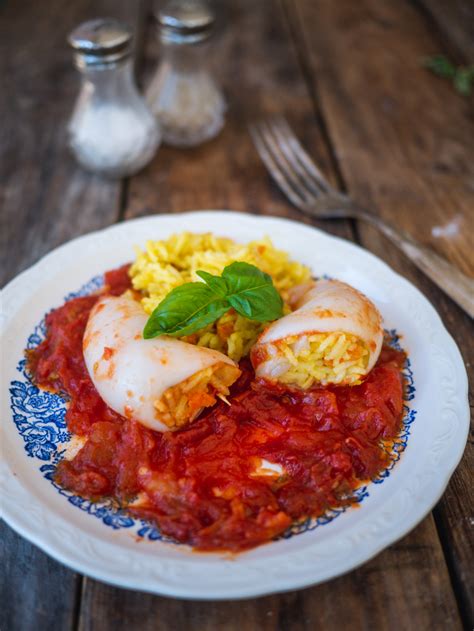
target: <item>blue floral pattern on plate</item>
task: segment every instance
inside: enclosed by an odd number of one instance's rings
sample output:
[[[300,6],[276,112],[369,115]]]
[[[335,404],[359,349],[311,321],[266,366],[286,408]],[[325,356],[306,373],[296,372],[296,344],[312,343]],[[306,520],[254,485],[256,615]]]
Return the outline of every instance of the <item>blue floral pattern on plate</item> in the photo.
[[[64,457],[65,445],[72,439],[65,422],[66,402],[58,395],[38,389],[32,382],[26,370],[26,362],[23,357],[19,362],[17,368],[21,378],[10,383],[10,405],[15,425],[24,442],[24,447],[27,455],[39,461],[39,471],[69,503],[83,511],[101,520],[103,524],[114,529],[130,529],[138,536],[154,541],[158,540],[176,544],[174,540],[162,534],[155,525],[143,520],[134,519],[112,501],[93,502],[72,493],[62,488],[54,482],[53,476],[57,463]],[[388,477],[407,445],[411,426],[416,416],[416,410],[409,405],[415,396],[415,385],[410,361],[407,357],[403,371],[405,379],[404,408],[401,431],[388,452],[391,463],[372,481],[376,484],[380,484]],[[347,507],[340,507],[328,511],[318,518],[311,518],[290,527],[281,537],[286,538],[309,531],[329,523],[346,511]],[[92,279],[77,291],[66,295],[65,300],[89,294],[103,287],[103,275]],[[44,317],[28,338],[26,349],[32,349],[39,345],[45,336],[45,320]],[[387,331],[390,345],[401,350],[399,337],[395,329]],[[363,486],[355,491],[354,497],[359,503],[369,496],[368,486]]]

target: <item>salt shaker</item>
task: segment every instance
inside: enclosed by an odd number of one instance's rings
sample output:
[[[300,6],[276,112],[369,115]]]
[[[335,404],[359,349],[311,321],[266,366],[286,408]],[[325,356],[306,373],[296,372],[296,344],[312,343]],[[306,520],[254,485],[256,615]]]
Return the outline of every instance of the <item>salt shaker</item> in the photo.
[[[131,54],[132,48],[132,33],[128,27],[113,19],[95,19],[82,24],[71,33],[68,40],[74,51],[74,61],[82,76],[81,89],[69,125],[69,144],[78,161],[87,169],[111,177],[123,177],[137,172],[151,160],[159,144],[161,137],[158,123],[148,108],[144,99],[139,93],[133,78]]]
[[[170,145],[184,147],[195,146],[217,135],[224,124],[225,101],[207,66],[209,55],[210,38],[215,24],[215,16],[209,5],[200,0],[170,0],[156,15],[158,23],[162,57],[160,65],[146,92],[147,102],[160,123],[164,142]]]

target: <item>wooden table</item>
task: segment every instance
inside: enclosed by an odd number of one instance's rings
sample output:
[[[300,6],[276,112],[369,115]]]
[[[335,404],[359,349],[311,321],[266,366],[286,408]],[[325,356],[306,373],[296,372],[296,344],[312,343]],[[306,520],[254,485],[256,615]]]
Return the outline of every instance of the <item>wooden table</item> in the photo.
[[[129,0],[13,1],[0,8],[2,56],[1,129],[5,149],[0,182],[2,191],[1,272],[5,282],[57,245],[86,232],[143,215],[192,209],[226,208],[310,222],[290,206],[269,179],[249,140],[245,123],[255,115],[283,111],[317,161],[335,184],[438,251],[467,273],[473,275],[474,171],[472,101],[458,95],[447,81],[435,77],[420,65],[423,57],[443,51],[459,63],[474,61],[474,6],[467,0],[287,0],[240,0],[224,4],[227,28],[220,38],[214,62],[229,99],[228,123],[219,138],[200,149],[181,151],[163,147],[145,171],[125,181],[105,181],[79,170],[66,150],[65,126],[79,85],[64,41],[69,30],[83,19],[110,14],[134,24],[137,30],[137,74],[142,83],[155,65],[158,53],[148,3]],[[60,565],[4,526],[1,628],[7,631],[42,629],[121,630],[156,630],[345,629],[450,629],[471,628],[474,613],[473,484],[474,450],[472,440],[439,505],[408,535],[357,570],[325,584],[295,592],[239,602],[189,602],[118,589],[84,577]],[[472,324],[467,316],[371,227],[350,221],[314,222],[315,226],[357,242],[380,257],[415,284],[435,305],[468,364],[474,360]],[[443,230],[450,221],[455,233]]]

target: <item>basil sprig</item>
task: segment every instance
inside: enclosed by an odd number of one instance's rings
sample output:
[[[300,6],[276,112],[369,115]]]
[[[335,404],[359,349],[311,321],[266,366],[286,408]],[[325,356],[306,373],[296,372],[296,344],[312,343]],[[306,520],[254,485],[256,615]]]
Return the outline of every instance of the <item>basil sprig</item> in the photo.
[[[189,335],[216,321],[232,307],[241,315],[251,320],[263,322],[275,320],[282,316],[283,300],[273,284],[271,277],[254,266],[244,262],[235,262],[224,268],[221,276],[216,276],[204,271],[195,272],[204,282],[192,282],[181,285],[172,290],[155,309],[147,321],[143,333],[145,339],[153,338],[164,334],[175,337]]]
[[[466,97],[470,96],[474,85],[474,64],[467,66],[455,66],[448,58],[443,55],[435,55],[424,60],[424,66],[437,75],[444,78],[451,80],[453,85],[457,92]]]

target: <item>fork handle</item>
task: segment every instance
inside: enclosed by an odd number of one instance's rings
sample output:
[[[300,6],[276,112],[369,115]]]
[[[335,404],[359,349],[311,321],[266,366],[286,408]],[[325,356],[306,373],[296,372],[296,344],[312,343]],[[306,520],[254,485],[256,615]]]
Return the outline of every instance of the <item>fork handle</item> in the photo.
[[[472,318],[474,318],[474,280],[465,275],[461,271],[430,249],[416,242],[406,235],[398,231],[379,217],[367,211],[358,209],[357,217],[366,221],[377,228],[393,243],[421,270]]]

